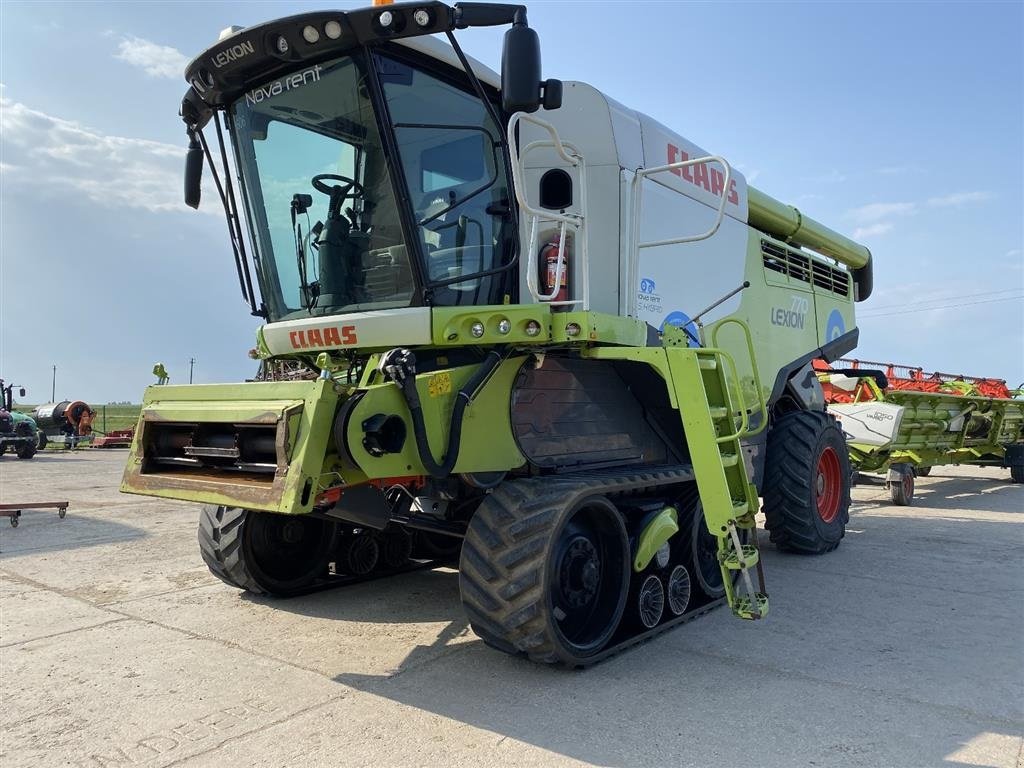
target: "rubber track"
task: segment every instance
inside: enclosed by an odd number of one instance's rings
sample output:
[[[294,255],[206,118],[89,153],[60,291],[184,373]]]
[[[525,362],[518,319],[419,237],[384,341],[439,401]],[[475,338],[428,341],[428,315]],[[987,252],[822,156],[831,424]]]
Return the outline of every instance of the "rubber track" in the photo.
[[[227,510],[211,505],[204,505],[200,517],[198,536],[201,554],[212,574],[229,585],[258,595],[271,595],[253,579],[246,567],[241,552],[241,533],[244,510],[232,508]],[[282,593],[272,593],[274,597],[284,598],[295,597],[415,571],[437,567],[443,563],[436,560],[410,560],[406,566],[391,569],[379,568],[364,576],[337,574],[318,579],[309,585]]]
[[[508,481],[499,486],[484,500],[471,520],[464,543],[460,565],[460,582],[463,604],[474,630],[487,643],[507,653],[526,656],[537,662],[578,667],[592,664],[687,620],[709,608],[705,605],[644,633],[628,638],[592,656],[584,658],[565,656],[554,636],[544,609],[545,592],[540,580],[558,512],[590,496],[600,495],[612,498],[692,481],[694,475],[689,467],[640,470],[634,473],[610,475],[598,473]]]
[[[242,550],[241,532],[246,512],[242,509],[210,505],[203,505],[198,526],[198,538],[201,555],[213,575],[231,586],[257,594],[267,593],[255,580],[246,567]]]
[[[765,481],[763,488],[763,509],[771,542],[781,549],[798,553],[821,554],[834,550],[839,545],[842,534],[833,542],[823,539],[816,526],[817,510],[813,507],[814,491],[812,484],[816,475],[817,459],[816,451],[821,434],[829,425],[836,423],[834,417],[818,411],[800,411],[785,415],[768,434],[766,453]],[[847,483],[839,512],[842,525],[849,523],[850,489]],[[850,477],[848,458],[844,464],[845,442],[840,457],[841,475]]]

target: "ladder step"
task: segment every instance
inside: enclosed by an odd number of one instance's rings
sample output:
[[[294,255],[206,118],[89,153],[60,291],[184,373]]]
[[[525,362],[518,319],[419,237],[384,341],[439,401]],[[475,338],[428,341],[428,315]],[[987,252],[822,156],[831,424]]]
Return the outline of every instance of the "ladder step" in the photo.
[[[706,370],[713,371],[718,369],[718,363],[716,358],[705,358],[703,357],[698,359],[699,368],[702,370]]]
[[[721,463],[724,468],[733,467],[737,465],[739,461],[738,455],[734,453],[721,453]]]
[[[734,518],[740,518],[746,516],[750,511],[749,504],[746,502],[734,502],[733,505]]]
[[[733,614],[740,618],[750,620],[754,620],[763,618],[767,615],[769,608],[768,595],[761,593],[757,593],[753,602],[748,596],[738,597],[735,604],[732,608]]]
[[[715,406],[709,408],[712,419],[721,419],[728,418],[729,414],[729,409],[723,406]]]
[[[741,570],[752,567],[757,564],[759,557],[759,553],[757,547],[751,544],[746,544],[742,546],[742,557],[736,551],[732,551],[723,559],[722,563],[724,567],[730,570]]]

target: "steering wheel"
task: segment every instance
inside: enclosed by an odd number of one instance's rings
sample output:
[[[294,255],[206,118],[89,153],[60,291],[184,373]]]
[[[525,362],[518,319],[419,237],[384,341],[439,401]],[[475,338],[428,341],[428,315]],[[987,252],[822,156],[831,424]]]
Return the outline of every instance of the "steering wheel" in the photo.
[[[317,191],[330,196],[334,199],[336,194],[338,200],[363,197],[365,193],[363,186],[355,180],[338,174],[319,174],[311,178],[311,184]],[[344,182],[345,186],[338,185],[329,186],[323,182],[327,180]]]

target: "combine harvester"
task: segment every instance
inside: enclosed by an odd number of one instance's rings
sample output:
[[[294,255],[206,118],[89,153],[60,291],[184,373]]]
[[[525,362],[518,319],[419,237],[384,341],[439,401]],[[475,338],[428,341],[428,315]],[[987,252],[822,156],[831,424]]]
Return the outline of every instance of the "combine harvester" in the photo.
[[[957,464],[1008,467],[1013,483],[1024,483],[1024,401],[1019,390],[1010,390],[1004,380],[925,372],[922,368],[855,360],[839,360],[836,368],[820,361],[815,363],[830,412],[838,419],[846,435],[852,463],[856,470],[887,473],[886,484],[896,505],[909,505],[914,497],[914,475],[926,476],[933,466]]]
[[[474,631],[494,648],[541,662],[582,666],[726,601],[739,618],[759,619],[769,610],[754,534],[760,492],[772,541],[788,550],[817,554],[838,547],[848,520],[850,469],[843,434],[828,413],[811,362],[841,357],[857,345],[854,305],[872,290],[869,251],[753,188],[724,161],[582,82],[541,81],[539,42],[521,5],[425,2],[302,14],[226,33],[188,66],[182,112],[190,142],[185,178],[186,203],[198,206],[203,168],[212,174],[226,213],[243,295],[262,325],[254,352],[268,372],[288,370],[292,380],[148,388],[124,479],[123,491],[204,503],[199,526],[200,552],[214,575],[241,590],[287,596],[337,579],[398,570],[414,556],[458,555],[462,601]],[[464,56],[453,33],[457,29],[508,24],[500,75]]]

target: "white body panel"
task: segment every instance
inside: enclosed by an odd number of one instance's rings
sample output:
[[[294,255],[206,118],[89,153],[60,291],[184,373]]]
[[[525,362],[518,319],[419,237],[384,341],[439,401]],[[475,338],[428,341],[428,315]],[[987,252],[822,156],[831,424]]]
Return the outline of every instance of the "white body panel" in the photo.
[[[893,404],[876,402],[865,402],[852,404],[834,404],[828,406],[828,412],[837,418],[850,443],[878,447],[885,447],[891,444],[899,429],[905,408]]]
[[[263,338],[272,355],[292,354],[298,351],[314,352],[318,350],[357,345],[362,348],[426,345],[431,342],[431,312],[429,307],[411,307],[319,317],[312,317],[271,323],[263,327]]]
[[[561,140],[582,156],[586,167],[586,212],[579,207],[581,195],[575,190],[573,204],[563,212],[584,216],[588,246],[590,310],[637,317],[659,329],[667,320],[679,325],[743,283],[748,239],[746,182],[734,169],[728,191],[724,187],[724,168],[717,164],[664,172],[643,180],[642,204],[637,222],[633,222],[633,180],[637,170],[710,155],[649,117],[625,107],[585,83],[566,82],[562,108],[537,114],[555,126]],[[550,168],[564,168],[578,185],[578,173],[545,147],[524,155],[526,194],[532,204],[539,200],[540,179]],[[722,195],[730,196],[722,223],[715,235],[695,242],[631,249],[634,236],[638,243],[699,235],[712,227]],[[549,138],[540,129],[529,124],[520,124],[520,147]],[[702,319],[707,323],[736,311],[741,300],[737,295]],[[570,262],[570,285],[573,299],[583,296],[574,266]],[[540,249],[556,227],[541,227]],[[528,302],[525,275],[521,277],[521,297]],[[529,243],[529,231],[524,220],[522,242]]]

